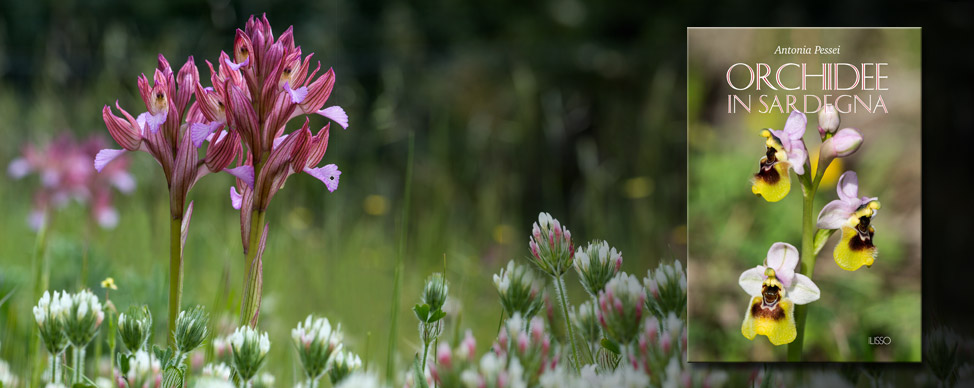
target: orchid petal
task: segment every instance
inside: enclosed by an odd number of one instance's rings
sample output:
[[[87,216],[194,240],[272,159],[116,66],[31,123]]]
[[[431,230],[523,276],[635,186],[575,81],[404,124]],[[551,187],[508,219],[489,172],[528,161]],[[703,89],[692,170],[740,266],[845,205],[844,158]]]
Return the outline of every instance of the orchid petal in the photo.
[[[801,140],[805,132],[807,124],[807,118],[800,110],[793,110],[787,120],[783,130],[785,137],[791,140]]]
[[[272,149],[276,149],[289,135],[290,134],[284,134],[274,139],[272,146]]]
[[[799,259],[799,254],[796,248],[790,244],[779,242],[773,244],[768,251],[766,261],[766,265],[770,268],[774,269],[775,275],[782,283],[786,287],[790,286],[795,276],[794,270],[798,263]]]
[[[230,194],[231,204],[233,208],[239,210],[242,204],[242,194],[238,193],[235,186],[231,186],[230,190]]]
[[[323,182],[329,191],[333,192],[337,189],[339,182],[339,177],[341,173],[335,164],[331,164],[318,168],[305,168],[303,171]]]
[[[820,298],[820,291],[816,284],[811,279],[804,275],[800,274],[796,274],[794,284],[788,289],[787,296],[794,304],[805,304],[813,302]]]
[[[240,179],[250,187],[253,188],[254,186],[254,170],[253,166],[246,165],[223,170]]]
[[[137,122],[142,126],[147,126],[152,133],[158,132],[159,126],[163,124],[167,119],[168,111],[164,110],[159,112],[154,115],[149,112],[145,112],[139,115]],[[144,127],[143,130],[144,133]]]
[[[343,129],[347,129],[348,125],[348,117],[345,111],[339,106],[332,106],[321,110],[315,112],[316,113],[333,121],[340,125]]]
[[[123,149],[119,150],[115,149],[101,149],[96,155],[94,162],[94,166],[97,171],[101,172],[104,167],[113,160],[125,153],[127,151]]]
[[[105,207],[96,211],[96,215],[97,221],[100,227],[104,229],[114,229],[117,225],[119,221],[119,215],[116,209],[112,207]]]
[[[110,178],[110,183],[114,186],[121,192],[125,194],[131,193],[136,188],[136,183],[134,179],[131,174],[126,171],[119,171]]]
[[[744,271],[739,278],[739,284],[744,291],[749,295],[754,296],[760,296],[762,291],[762,284],[764,280],[764,273],[766,267],[762,266],[755,266],[757,267]]]
[[[194,146],[197,148],[201,147],[206,138],[218,128],[223,125],[222,123],[215,121],[206,124],[200,123],[192,123],[190,127],[190,133]]]
[[[859,203],[858,194],[858,179],[855,171],[849,170],[842,174],[838,180],[836,188],[838,196],[843,202],[855,203],[858,208]]]
[[[234,63],[229,58],[225,58],[225,63],[226,63],[228,67],[235,71],[239,71],[240,68],[247,65],[250,61],[250,57],[248,56],[244,61],[238,64]]]
[[[290,96],[293,103],[298,104],[304,101],[308,93],[308,88],[304,86],[294,89],[291,88],[288,82],[285,82],[283,86],[285,90]]]
[[[821,229],[837,229],[841,228],[855,211],[857,206],[854,205],[842,200],[833,200],[824,206],[818,216],[817,223],[817,227]]]
[[[29,162],[24,158],[18,158],[10,162],[8,169],[8,173],[12,178],[17,179],[23,178],[25,176],[31,171],[31,167]]]
[[[793,170],[799,175],[803,175],[805,162],[807,158],[807,151],[803,141],[800,139],[792,140],[791,147],[792,148],[787,151],[790,164]]]

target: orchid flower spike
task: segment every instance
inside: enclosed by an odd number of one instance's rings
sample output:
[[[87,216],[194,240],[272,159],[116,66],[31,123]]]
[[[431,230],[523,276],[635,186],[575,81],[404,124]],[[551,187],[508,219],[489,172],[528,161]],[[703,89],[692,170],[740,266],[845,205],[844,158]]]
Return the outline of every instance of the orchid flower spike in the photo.
[[[841,229],[842,237],[833,252],[833,257],[840,268],[849,271],[854,271],[864,265],[868,267],[873,264],[877,256],[877,249],[873,244],[874,228],[869,224],[880,208],[880,203],[876,197],[858,197],[858,181],[857,174],[853,171],[847,171],[838,179],[837,192],[839,199],[829,202],[820,212],[817,222],[817,227],[821,229]]]
[[[786,196],[790,190],[790,177],[788,172],[789,168],[795,171],[799,175],[805,175],[804,167],[807,157],[807,150],[802,139],[806,130],[807,119],[802,112],[796,110],[791,112],[786,122],[783,130],[763,129],[760,135],[766,138],[766,155],[761,158],[759,171],[752,180],[752,192],[763,197],[769,202],[777,202]]]
[[[794,271],[799,262],[798,250],[790,244],[778,242],[772,245],[768,252],[764,265],[757,266],[742,273],[739,279],[739,283],[743,290],[751,296],[742,326],[742,334],[751,341],[757,335],[765,335],[776,346],[790,343],[796,339],[797,331],[794,316],[794,305],[810,303],[819,299],[821,292],[811,279]]]

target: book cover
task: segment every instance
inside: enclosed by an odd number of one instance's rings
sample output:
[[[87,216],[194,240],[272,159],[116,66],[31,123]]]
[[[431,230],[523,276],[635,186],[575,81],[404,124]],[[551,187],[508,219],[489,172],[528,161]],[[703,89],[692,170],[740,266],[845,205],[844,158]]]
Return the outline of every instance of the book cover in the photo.
[[[792,361],[841,362],[920,362],[921,356],[921,30],[917,28],[689,28],[688,32],[687,85],[688,139],[688,360],[702,362]]]

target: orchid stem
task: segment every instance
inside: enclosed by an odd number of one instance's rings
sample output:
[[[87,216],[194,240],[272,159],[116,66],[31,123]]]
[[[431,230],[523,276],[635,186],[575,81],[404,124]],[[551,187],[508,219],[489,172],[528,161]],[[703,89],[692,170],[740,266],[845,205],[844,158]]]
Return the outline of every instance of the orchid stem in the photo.
[[[261,265],[255,262],[260,248],[259,247],[264,225],[265,212],[256,209],[252,211],[250,230],[249,245],[246,254],[247,274],[245,286],[245,293],[241,308],[241,325],[249,325],[256,328],[258,320],[261,294]]]
[[[49,227],[53,217],[49,217],[49,213],[45,212],[37,232],[32,262],[34,274],[33,285],[33,300],[36,301],[40,299],[44,291],[48,288],[49,276],[49,262],[46,257],[46,244]],[[42,358],[40,350],[39,352],[40,340],[39,329],[37,325],[31,325],[30,351],[28,353],[33,360],[33,368],[31,376],[32,385],[39,385],[42,372]]]
[[[799,272],[812,280],[816,258],[814,240],[817,229],[815,224],[814,203],[814,198],[827,166],[822,166],[820,158],[814,177],[811,177],[811,167],[807,177],[801,179],[803,196],[802,229],[802,237]],[[788,345],[787,361],[801,361],[804,338],[804,334],[808,305],[796,305],[795,310],[795,316],[797,335],[796,339]]]
[[[183,276],[182,244],[181,233],[182,217],[178,217],[171,219],[170,230],[170,260],[168,320],[168,345],[174,345],[174,339],[173,335],[175,328],[175,321],[180,311],[181,298],[182,294]]]
[[[566,294],[565,285],[563,275],[556,278],[556,288],[559,294],[560,301],[563,308],[563,312],[568,333],[569,341],[572,346],[572,356],[573,354],[572,364],[577,372],[580,373],[578,354],[576,347],[575,340],[574,331],[571,324],[568,309],[568,302]]]

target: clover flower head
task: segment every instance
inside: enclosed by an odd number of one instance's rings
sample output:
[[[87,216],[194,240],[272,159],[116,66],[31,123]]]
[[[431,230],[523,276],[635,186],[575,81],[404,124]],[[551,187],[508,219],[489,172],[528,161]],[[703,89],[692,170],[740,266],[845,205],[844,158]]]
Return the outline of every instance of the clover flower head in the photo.
[[[865,264],[868,268],[873,264],[877,256],[878,251],[873,242],[875,230],[871,225],[872,218],[877,214],[881,204],[876,197],[858,197],[858,177],[854,171],[847,171],[840,177],[836,189],[839,198],[830,202],[823,207],[817,219],[817,227],[823,229],[841,229],[842,237],[835,247],[833,253],[833,257],[840,268],[849,271],[855,271]]]
[[[117,326],[119,335],[127,350],[131,353],[146,349],[152,330],[152,320],[151,313],[147,306],[131,306],[128,313],[121,313],[118,318]]]
[[[761,135],[766,138],[766,155],[760,159],[759,170],[753,178],[752,192],[770,202],[777,202],[786,196],[790,190],[790,182],[789,169],[793,170],[799,175],[805,175],[804,167],[808,153],[802,138],[805,132],[807,120],[804,114],[797,110],[793,110],[789,116],[782,130],[766,129],[762,130]]]
[[[240,376],[243,381],[249,381],[255,377],[258,371],[265,361],[270,348],[270,342],[266,332],[260,333],[255,329],[248,326],[244,326],[236,329],[230,336],[230,341],[232,356],[232,365],[236,373]]]
[[[545,370],[555,367],[557,358],[553,353],[551,339],[545,328],[545,322],[542,317],[536,316],[529,320],[525,320],[516,312],[515,315],[509,318],[500,332],[493,346],[495,353],[510,362],[518,359],[518,368],[523,366],[523,370],[536,372],[525,376],[526,380],[530,382],[536,381]]]
[[[571,267],[575,250],[570,231],[557,220],[551,217],[549,213],[541,212],[537,222],[533,224],[531,237],[529,241],[529,246],[536,265],[544,272],[554,277],[560,277]]]
[[[337,385],[343,380],[351,374],[362,369],[362,362],[359,356],[345,350],[343,350],[336,353],[331,366],[328,370],[329,378],[333,386]]]
[[[742,273],[739,279],[739,284],[746,293],[751,296],[742,326],[742,333],[747,339],[752,339],[757,335],[764,335],[776,346],[792,342],[798,336],[794,318],[794,305],[810,303],[820,298],[820,290],[809,277],[794,272],[799,262],[798,250],[793,245],[778,242],[772,245],[763,264]]]
[[[467,330],[463,339],[454,350],[445,342],[441,343],[437,349],[436,358],[436,363],[430,362],[429,368],[430,374],[434,382],[439,386],[462,386],[466,385],[465,380],[471,379],[470,372],[475,371],[476,361],[476,343],[471,331]],[[465,372],[469,375],[464,376]]]
[[[338,388],[378,388],[383,387],[383,385],[375,374],[368,372],[359,371],[351,374],[335,387]]]
[[[506,268],[502,268],[498,274],[493,275],[493,280],[498,292],[502,306],[508,316],[512,316],[516,313],[520,313],[523,318],[530,319],[543,307],[543,299],[541,294],[544,286],[543,280],[536,276],[535,272],[529,267],[517,264],[512,260],[507,263]]]
[[[160,360],[154,357],[151,357],[149,353],[143,350],[140,350],[133,353],[129,361],[129,369],[126,371],[122,371],[122,377],[128,382],[128,386],[135,387],[144,387],[152,385],[162,376],[160,372],[161,368]]]
[[[671,264],[660,263],[656,269],[647,271],[647,276],[642,280],[647,293],[647,305],[653,315],[661,318],[672,312],[681,313],[686,312],[686,295],[687,279],[680,260],[676,260]]]
[[[57,355],[64,351],[67,346],[68,340],[64,332],[65,321],[68,312],[71,306],[71,296],[64,291],[54,291],[53,296],[46,290],[39,301],[37,306],[33,307],[33,314],[38,325],[42,341],[48,351],[52,354]]]
[[[7,387],[15,387],[19,386],[20,379],[11,369],[9,364],[5,360],[0,360],[0,385]]]
[[[576,251],[573,263],[580,280],[584,288],[592,297],[596,297],[599,291],[603,289],[606,283],[620,271],[622,263],[622,254],[613,247],[611,249],[606,241],[592,241],[583,250],[580,246]]]
[[[186,354],[200,346],[206,338],[208,333],[209,314],[204,310],[202,306],[195,306],[194,308],[180,312],[175,321],[175,329],[173,333],[176,347],[180,353]]]
[[[309,315],[303,322],[299,322],[296,328],[292,329],[292,340],[297,350],[303,367],[307,376],[312,379],[316,379],[326,372],[335,357],[343,348],[343,335],[340,323],[333,328],[327,318]]]
[[[70,296],[70,303],[65,315],[64,324],[64,331],[69,341],[73,346],[81,348],[85,347],[95,336],[104,318],[104,313],[102,310],[102,306],[97,297],[87,289]]]
[[[204,377],[215,378],[224,381],[230,381],[232,374],[232,370],[229,366],[222,362],[218,363],[211,363],[206,365],[202,368],[201,375]]]
[[[601,327],[597,316],[596,307],[591,300],[587,300],[571,310],[570,311],[571,321],[578,330],[579,335],[589,343],[594,344],[602,339]]]
[[[448,284],[442,273],[434,273],[426,281],[421,297],[421,301],[430,306],[430,311],[440,310],[446,302],[448,293]]]
[[[620,272],[607,283],[605,287],[598,295],[598,306],[597,315],[606,337],[620,344],[627,345],[634,340],[643,317],[647,298],[646,291],[637,278],[624,272]]]

